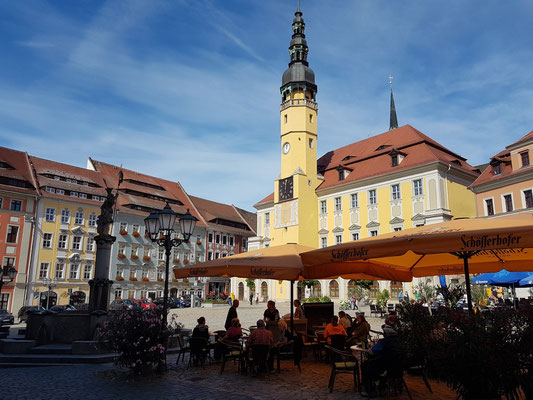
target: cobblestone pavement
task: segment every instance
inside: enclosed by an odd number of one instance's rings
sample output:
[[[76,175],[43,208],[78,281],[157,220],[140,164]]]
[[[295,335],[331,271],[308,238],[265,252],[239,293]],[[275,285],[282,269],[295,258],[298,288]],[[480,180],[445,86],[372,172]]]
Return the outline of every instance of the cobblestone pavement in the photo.
[[[176,356],[169,356],[170,370],[162,376],[145,377],[138,381],[134,380],[129,371],[110,365],[76,365],[61,367],[13,368],[2,370],[3,385],[0,398],[5,399],[36,400],[63,399],[112,400],[123,399],[133,400],[140,399],[177,399],[181,400],[198,399],[277,399],[281,397],[292,400],[305,399],[362,399],[359,393],[353,390],[353,377],[340,375],[336,378],[334,391],[330,394],[327,389],[330,370],[328,365],[309,359],[303,361],[301,375],[291,361],[282,361],[281,374],[274,373],[257,377],[239,375],[236,365],[228,363],[223,374],[219,375],[220,365],[187,368],[187,362],[175,365]],[[406,381],[413,399],[455,399],[454,393],[441,383],[432,382],[433,395],[429,393],[421,378],[416,376],[406,376]],[[405,392],[396,399],[407,399]]]

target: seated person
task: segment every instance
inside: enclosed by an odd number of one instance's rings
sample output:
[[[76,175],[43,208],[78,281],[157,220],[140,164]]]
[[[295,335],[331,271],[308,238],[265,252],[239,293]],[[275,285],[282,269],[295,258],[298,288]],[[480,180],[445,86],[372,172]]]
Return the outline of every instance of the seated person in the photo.
[[[257,320],[257,328],[252,331],[246,343],[247,348],[251,350],[251,346],[256,344],[261,345],[268,345],[273,346],[273,333],[266,329],[264,320]]]
[[[272,321],[275,322],[280,319],[280,315],[278,310],[275,307],[275,302],[271,300],[269,300],[267,304],[267,308],[264,313],[264,322]]]
[[[206,339],[209,340],[209,336],[208,327],[206,324],[206,321],[204,317],[200,317],[197,321],[197,326],[193,329],[192,336],[193,337],[201,337]]]
[[[401,368],[399,351],[400,345],[399,338],[396,331],[392,327],[385,325],[383,329],[385,337],[379,340],[373,348],[369,352],[369,356],[367,360],[363,362],[361,367],[363,384],[365,392],[362,393],[363,396],[374,395],[376,391],[375,388],[375,382],[382,373],[391,368]]]
[[[346,342],[346,347],[349,347],[358,343],[366,343],[368,338],[369,333],[371,328],[369,323],[366,321],[365,317],[361,315],[357,315],[357,319],[353,326],[352,335]]]
[[[304,314],[303,309],[302,309],[300,300],[296,299],[293,303],[295,308],[294,311],[294,318],[297,319],[302,319],[304,318]]]
[[[340,324],[339,326],[338,316],[334,315],[331,320],[331,321],[326,327],[324,333],[324,338],[326,339],[328,344],[331,344],[331,340],[330,336],[335,335],[342,335],[347,336],[347,334],[344,328]]]
[[[223,339],[225,341],[234,342],[238,342],[239,339],[242,335],[242,331],[239,319],[237,318],[233,318],[231,322],[231,326],[230,327],[227,331]]]
[[[338,312],[339,324],[346,330],[347,330],[352,327],[350,326],[352,325],[348,318],[347,317],[345,312],[344,311],[340,311]]]
[[[398,323],[398,316],[396,311],[390,311],[389,315],[385,321],[385,325],[392,326],[390,327],[396,328]]]
[[[282,319],[281,319],[279,320],[278,321],[278,326],[280,331],[279,340],[278,344],[282,345],[288,342],[290,335],[291,337],[289,330],[288,332],[288,327],[286,322]]]

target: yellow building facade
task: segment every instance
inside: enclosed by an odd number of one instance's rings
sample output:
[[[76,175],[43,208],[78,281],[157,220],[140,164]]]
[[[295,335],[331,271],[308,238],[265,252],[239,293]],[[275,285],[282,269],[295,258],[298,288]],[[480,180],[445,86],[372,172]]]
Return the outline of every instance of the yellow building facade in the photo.
[[[100,206],[105,197],[104,183],[99,173],[42,159],[30,157],[35,169],[41,195],[37,206],[33,247],[33,258],[30,268],[26,304],[47,306],[71,304],[75,306],[87,302],[89,297],[89,280],[94,277],[94,267],[96,252],[96,244],[93,238],[96,236],[97,218],[100,213]]]

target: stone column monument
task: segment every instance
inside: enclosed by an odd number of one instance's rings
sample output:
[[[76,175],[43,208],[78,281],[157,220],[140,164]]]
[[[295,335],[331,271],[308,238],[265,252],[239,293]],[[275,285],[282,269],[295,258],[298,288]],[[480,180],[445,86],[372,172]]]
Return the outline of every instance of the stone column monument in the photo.
[[[113,281],[109,279],[110,261],[112,246],[116,239],[110,232],[113,220],[114,207],[118,194],[113,194],[111,188],[106,188],[107,194],[106,199],[101,206],[101,213],[97,221],[97,231],[98,235],[95,237],[96,247],[96,254],[94,279],[89,281],[90,288],[89,307],[90,312],[99,311],[107,311],[110,300],[110,292]]]

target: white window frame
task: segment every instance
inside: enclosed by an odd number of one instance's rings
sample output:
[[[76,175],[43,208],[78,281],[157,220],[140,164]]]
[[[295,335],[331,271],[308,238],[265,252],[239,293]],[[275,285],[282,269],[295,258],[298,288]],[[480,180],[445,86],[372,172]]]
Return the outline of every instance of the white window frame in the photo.
[[[488,200],[490,200],[492,202],[493,212],[494,213],[490,215],[495,215],[496,213],[495,206],[495,202],[493,197],[488,197],[490,198],[484,198],[483,201],[484,212],[485,216],[489,216],[488,212],[487,201]]]
[[[83,236],[79,235],[75,235],[74,237],[73,235],[72,246],[72,250],[81,251],[82,251],[83,247]]]
[[[97,225],[97,219],[98,217],[96,213],[90,213],[88,216],[88,226],[91,227],[96,227]]]
[[[39,266],[38,275],[38,279],[42,280],[48,278],[50,262],[41,262]]]
[[[57,262],[55,268],[55,279],[60,280],[64,280],[65,278],[65,263],[63,262]],[[61,266],[61,269],[58,267]],[[58,272],[61,272],[59,275]]]
[[[335,243],[336,245],[341,244],[343,243],[343,239],[342,234],[339,234],[335,235]]]
[[[83,270],[83,280],[90,280],[92,277],[93,265],[91,264],[85,264]]]
[[[75,263],[70,263],[69,268],[69,280],[78,280],[80,275],[80,263],[78,262],[73,262]],[[74,271],[74,275],[73,273]]]
[[[392,184],[391,187],[391,199],[392,201],[396,201],[401,200],[401,189],[400,184]]]
[[[58,249],[62,250],[66,250],[68,247],[69,235],[64,233],[60,233],[58,236]],[[61,239],[63,238],[64,240]]]
[[[94,252],[95,250],[95,241],[93,236],[89,236],[87,237],[86,246],[86,251],[89,252]]]
[[[53,233],[47,232],[43,232],[42,241],[42,248],[45,249],[51,249],[53,244]]]
[[[352,209],[357,209],[359,206],[358,197],[358,193],[352,193],[350,199],[350,204]]]
[[[320,243],[321,248],[324,248],[328,246],[328,242],[327,237],[321,237],[320,239],[321,243],[321,245]]]
[[[75,222],[74,220],[75,225],[84,225],[85,215],[84,211],[78,210],[77,210],[75,214]]]
[[[377,189],[372,189],[368,190],[368,204],[371,205],[377,205]]]
[[[337,212],[341,212],[342,210],[342,197],[339,196],[334,198],[334,210]]]
[[[351,235],[352,242],[353,241],[359,240],[360,236],[360,233],[358,232],[352,232]]]
[[[514,197],[512,193],[506,193],[501,195],[502,209],[503,212],[510,212],[515,210],[516,209],[514,199]],[[512,210],[508,211],[507,208],[505,198],[505,196],[510,196],[511,198],[511,202]]]
[[[16,244],[18,243],[18,239],[20,235],[20,227],[17,225],[8,224],[6,230],[6,238],[5,243],[12,244]],[[16,228],[17,230],[15,241],[11,242],[10,243],[7,239],[9,235],[10,237],[10,231],[9,233],[10,228]]]
[[[23,211],[23,201],[18,199],[12,199],[10,205],[10,210],[13,211]],[[13,207],[15,203],[16,204],[20,207]]]
[[[70,224],[71,216],[71,211],[68,209],[62,209],[61,212],[61,223],[66,224]]]
[[[321,200],[320,203],[320,214],[322,215],[326,215],[327,213],[327,200]]]
[[[423,186],[422,179],[417,179],[412,181],[413,187],[413,196],[416,197],[423,196]]]
[[[369,237],[374,237],[379,235],[379,229],[373,229],[369,230]],[[374,231],[377,234],[373,235]]]
[[[55,222],[56,216],[56,209],[52,207],[47,207],[45,211],[45,222],[49,222],[51,223]]]
[[[527,191],[531,192],[532,201],[533,203],[533,189],[531,188],[521,189],[522,207],[524,209],[528,209],[526,201],[526,197],[525,195]]]

